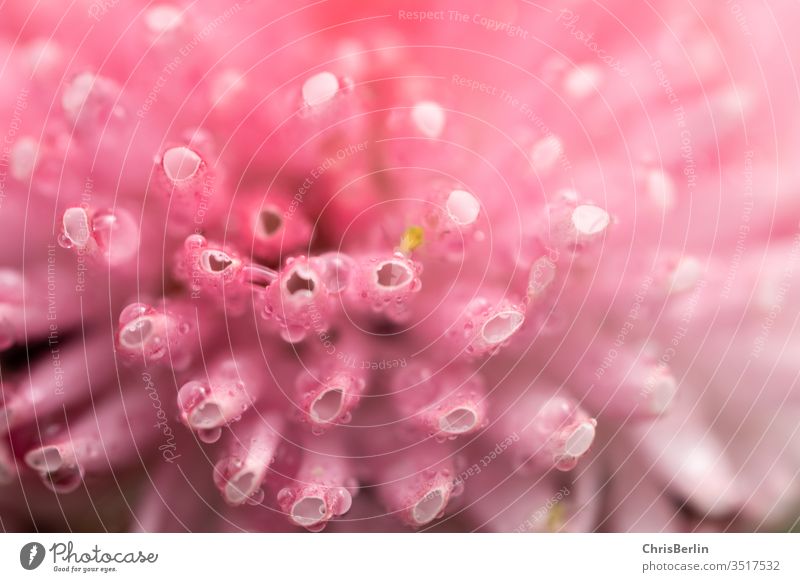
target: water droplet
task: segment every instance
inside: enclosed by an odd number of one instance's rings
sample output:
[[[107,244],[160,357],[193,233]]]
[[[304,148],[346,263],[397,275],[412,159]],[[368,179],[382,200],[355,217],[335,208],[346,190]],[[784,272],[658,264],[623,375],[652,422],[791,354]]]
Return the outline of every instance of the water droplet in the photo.
[[[122,324],[126,324],[147,314],[151,311],[154,311],[147,305],[143,303],[132,303],[122,310],[119,317],[119,322]]]
[[[217,428],[207,429],[201,429],[197,431],[197,435],[199,439],[203,442],[208,444],[212,444],[216,442],[221,438],[222,429],[218,427]]]
[[[72,241],[64,234],[62,233],[58,235],[57,240],[58,244],[63,248],[68,249],[72,249],[73,245]]]
[[[207,246],[207,242],[206,238],[198,234],[194,234],[187,237],[184,243],[184,247],[188,250],[195,250],[203,248]]]
[[[125,211],[120,209],[115,212],[104,209],[96,212],[92,219],[92,230],[93,236],[98,246],[110,264],[119,264],[128,260],[138,252],[139,233],[138,226],[130,215]]]
[[[291,504],[294,500],[294,494],[290,488],[283,488],[278,492],[277,497],[279,504],[283,506],[287,506]]]
[[[150,345],[158,347],[157,336],[153,336],[154,328],[151,317],[144,316],[134,320],[125,324],[119,335],[119,340],[122,347],[131,349],[135,348],[139,348],[143,345]]]
[[[245,502],[249,505],[260,505],[263,501],[265,497],[265,491],[261,488],[257,488],[252,494]]]
[[[346,488],[341,487],[336,489],[334,495],[333,510],[336,515],[341,515],[349,511],[352,505],[352,497],[350,493]]]
[[[190,381],[182,386],[178,392],[178,403],[181,409],[185,411],[191,411],[205,399],[206,395],[210,392],[210,388],[204,383],[197,381]]]
[[[307,335],[307,331],[304,327],[300,326],[294,326],[290,328],[288,327],[281,330],[280,334],[282,338],[289,343],[297,343],[302,341]]]

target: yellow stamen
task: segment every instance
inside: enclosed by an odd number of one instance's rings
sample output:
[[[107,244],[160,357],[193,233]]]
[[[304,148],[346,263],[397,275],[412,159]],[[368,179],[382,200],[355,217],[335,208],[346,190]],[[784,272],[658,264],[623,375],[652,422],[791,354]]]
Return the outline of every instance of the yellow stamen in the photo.
[[[547,514],[547,529],[551,532],[557,532],[562,528],[566,520],[566,508],[562,502],[556,502]]]
[[[424,231],[422,227],[418,226],[411,226],[406,229],[401,239],[400,246],[401,253],[407,254],[413,251],[423,244],[424,240]]]

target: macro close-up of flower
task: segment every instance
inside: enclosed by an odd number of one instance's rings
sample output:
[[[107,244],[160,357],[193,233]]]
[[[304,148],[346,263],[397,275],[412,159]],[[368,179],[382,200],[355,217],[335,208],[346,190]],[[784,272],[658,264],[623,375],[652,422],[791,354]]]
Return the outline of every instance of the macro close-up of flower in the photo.
[[[799,5],[795,0],[691,0],[640,2],[613,0],[321,0],[295,3],[270,0],[5,0],[0,10],[0,532],[786,532],[800,529],[800,220],[800,152]]]

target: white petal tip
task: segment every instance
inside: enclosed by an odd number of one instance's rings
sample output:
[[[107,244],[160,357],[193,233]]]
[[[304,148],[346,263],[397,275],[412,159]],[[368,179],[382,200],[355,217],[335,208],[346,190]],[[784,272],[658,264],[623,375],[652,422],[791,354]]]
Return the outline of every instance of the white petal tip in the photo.
[[[569,456],[574,457],[579,457],[586,453],[591,446],[595,438],[596,430],[594,421],[586,421],[575,428],[567,438],[564,447],[564,453]]]
[[[458,407],[439,418],[439,427],[441,431],[453,435],[466,433],[473,429],[478,424],[478,417],[474,410],[464,407]]]
[[[579,235],[588,236],[596,235],[604,231],[608,226],[610,222],[610,216],[604,209],[591,205],[581,205],[576,207],[572,213],[572,224]]]
[[[442,511],[447,501],[447,493],[441,489],[433,489],[415,504],[412,510],[412,518],[417,525],[424,525],[434,520]]]
[[[341,389],[335,388],[325,391],[317,397],[311,405],[310,410],[311,419],[315,422],[321,423],[332,422],[340,415],[345,393]]]
[[[444,110],[439,104],[429,101],[417,103],[412,110],[411,115],[414,124],[421,133],[430,138],[438,138],[441,134],[444,128],[446,118]]]
[[[549,171],[563,154],[563,146],[560,139],[553,134],[542,139],[535,143],[531,150],[530,159],[534,169],[538,172],[544,172]]]
[[[30,468],[41,473],[51,473],[60,469],[64,464],[64,460],[61,454],[57,448],[53,446],[46,446],[28,452],[25,456],[25,462]]]
[[[480,210],[480,204],[477,198],[467,191],[457,189],[452,191],[449,195],[445,205],[448,216],[455,223],[460,226],[467,226],[472,224],[477,220]]]
[[[511,337],[522,325],[524,321],[524,314],[515,310],[508,310],[496,314],[484,323],[481,334],[485,342],[490,345],[497,345],[501,344]]]
[[[189,416],[189,423],[193,428],[202,430],[207,429],[213,429],[225,424],[226,420],[219,404],[211,401],[207,401],[199,405]]]
[[[329,72],[323,72],[309,78],[303,85],[302,90],[303,99],[307,106],[314,107],[321,105],[333,98],[339,90],[340,87],[339,82],[335,75]]]
[[[243,503],[252,496],[259,485],[255,474],[251,471],[245,471],[240,472],[228,481],[225,487],[225,497],[228,502],[237,505]]]
[[[650,410],[654,415],[661,415],[667,412],[671,406],[673,400],[677,391],[677,383],[671,374],[661,374],[654,378],[651,386],[649,386],[647,402]]]
[[[166,177],[172,182],[180,182],[188,180],[194,177],[199,170],[202,161],[199,155],[188,147],[180,146],[167,149],[162,156],[161,164]]]
[[[290,515],[293,522],[297,525],[303,527],[310,527],[315,525],[322,521],[327,511],[327,506],[323,498],[312,496],[300,498],[292,507]]]

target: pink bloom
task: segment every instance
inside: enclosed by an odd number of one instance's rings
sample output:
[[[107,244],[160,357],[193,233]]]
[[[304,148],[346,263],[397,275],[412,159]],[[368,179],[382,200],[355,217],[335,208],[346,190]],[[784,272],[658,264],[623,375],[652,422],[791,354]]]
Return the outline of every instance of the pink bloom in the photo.
[[[692,3],[554,2],[409,0],[405,4],[336,0],[296,10],[274,2],[173,1],[156,4],[12,0],[1,8],[0,53],[0,521],[6,529],[174,531],[373,531],[429,529],[464,531],[739,531],[796,529],[800,504],[796,317],[800,266],[800,173],[792,160],[800,145],[795,65],[797,7],[791,2]]]

